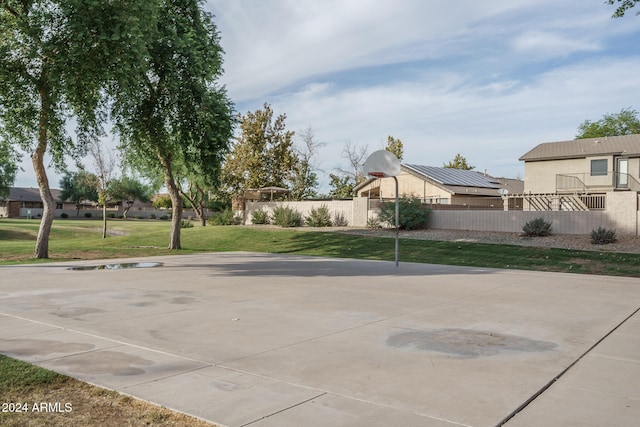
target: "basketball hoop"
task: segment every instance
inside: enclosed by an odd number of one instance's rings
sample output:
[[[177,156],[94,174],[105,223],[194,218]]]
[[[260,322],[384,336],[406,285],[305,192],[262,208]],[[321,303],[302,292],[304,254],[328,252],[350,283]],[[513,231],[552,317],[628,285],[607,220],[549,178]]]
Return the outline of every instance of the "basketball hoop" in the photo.
[[[371,176],[378,178],[382,178],[386,177],[386,174],[383,172],[369,172],[368,175]]]
[[[374,152],[368,157],[363,166],[363,170],[367,175],[379,178],[391,177],[399,175],[401,170],[401,163],[394,154],[386,150],[379,150]]]
[[[401,164],[397,157],[392,153],[386,150],[380,150],[371,154],[365,162],[363,166],[364,172],[368,175],[377,178],[382,178],[393,177],[395,182],[395,190],[396,194],[395,207],[395,229],[396,233],[395,240],[395,264],[397,268],[399,264],[399,196],[398,181],[397,177],[401,171]]]

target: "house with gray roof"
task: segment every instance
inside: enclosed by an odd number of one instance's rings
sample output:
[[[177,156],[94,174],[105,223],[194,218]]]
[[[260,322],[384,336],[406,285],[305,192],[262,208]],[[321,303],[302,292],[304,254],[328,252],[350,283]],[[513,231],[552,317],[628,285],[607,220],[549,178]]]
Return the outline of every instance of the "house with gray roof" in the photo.
[[[524,192],[535,194],[602,194],[612,191],[640,191],[640,134],[553,142],[540,144],[519,158],[525,165]]]
[[[405,195],[419,198],[425,203],[437,205],[462,205],[484,207],[492,207],[486,202],[493,198],[493,204],[496,209],[502,209],[503,205],[499,200],[502,195],[508,193],[522,193],[524,189],[523,181],[515,179],[497,178],[472,170],[466,170],[410,164],[401,164],[401,173],[398,177],[398,191],[400,196]],[[393,180],[376,178],[370,178],[354,188],[356,196],[382,199],[395,198],[395,184]]]
[[[30,216],[36,218],[41,216],[43,209],[43,203],[38,188],[26,187],[12,187],[8,197],[4,198],[0,197],[0,217],[26,217]],[[64,203],[60,198],[61,189],[51,189],[52,194],[56,203],[56,209],[61,210],[67,208],[75,209],[75,205],[70,203]]]

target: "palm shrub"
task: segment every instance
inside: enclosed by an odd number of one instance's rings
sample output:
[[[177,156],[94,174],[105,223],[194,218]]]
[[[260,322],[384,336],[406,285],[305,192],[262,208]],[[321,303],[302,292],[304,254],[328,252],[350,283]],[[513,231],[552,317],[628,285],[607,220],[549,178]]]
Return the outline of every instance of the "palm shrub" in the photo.
[[[262,210],[259,210],[253,211],[251,216],[252,218],[252,224],[269,224],[269,215],[267,211],[260,209]]]
[[[194,226],[192,222],[188,220],[181,220],[181,223],[180,228],[193,228]]]
[[[551,234],[551,223],[547,222],[544,218],[540,217],[532,220],[526,223],[522,229],[525,236],[532,237],[538,237],[547,236]]]
[[[608,229],[601,227],[597,229],[592,230],[591,235],[591,244],[606,244],[613,243],[617,241],[616,232],[614,229]]]
[[[283,206],[278,207],[274,208],[272,216],[273,220],[272,219],[273,224],[277,225],[281,227],[294,227],[301,226],[303,221],[302,216],[298,211],[291,208]]]
[[[306,225],[314,227],[330,227],[333,223],[329,209],[326,205],[322,205],[318,208],[311,209],[309,216],[305,217]]]
[[[398,200],[399,208],[399,228],[405,230],[424,229],[428,228],[431,210],[424,206],[419,199],[407,196],[403,196]],[[395,227],[395,201],[391,202],[385,202],[381,204],[379,216],[380,222],[389,224]]]

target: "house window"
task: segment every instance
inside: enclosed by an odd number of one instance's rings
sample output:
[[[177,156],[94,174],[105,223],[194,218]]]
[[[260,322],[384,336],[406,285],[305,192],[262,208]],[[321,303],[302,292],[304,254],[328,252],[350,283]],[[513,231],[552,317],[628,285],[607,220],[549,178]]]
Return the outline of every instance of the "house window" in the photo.
[[[607,159],[600,159],[598,160],[591,160],[591,176],[598,176],[607,175],[608,168]]]

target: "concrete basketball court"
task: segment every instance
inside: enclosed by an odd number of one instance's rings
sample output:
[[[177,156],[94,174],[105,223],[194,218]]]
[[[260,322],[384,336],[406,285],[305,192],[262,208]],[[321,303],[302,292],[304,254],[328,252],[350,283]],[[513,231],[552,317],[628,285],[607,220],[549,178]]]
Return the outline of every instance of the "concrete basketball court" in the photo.
[[[159,267],[109,270],[69,270],[70,266],[95,266],[116,261],[0,267],[0,352],[99,385],[226,426],[385,426],[578,426],[635,426],[640,418],[640,287],[639,279],[414,264],[350,260],[248,253],[218,253],[122,260],[116,262],[160,262]]]

